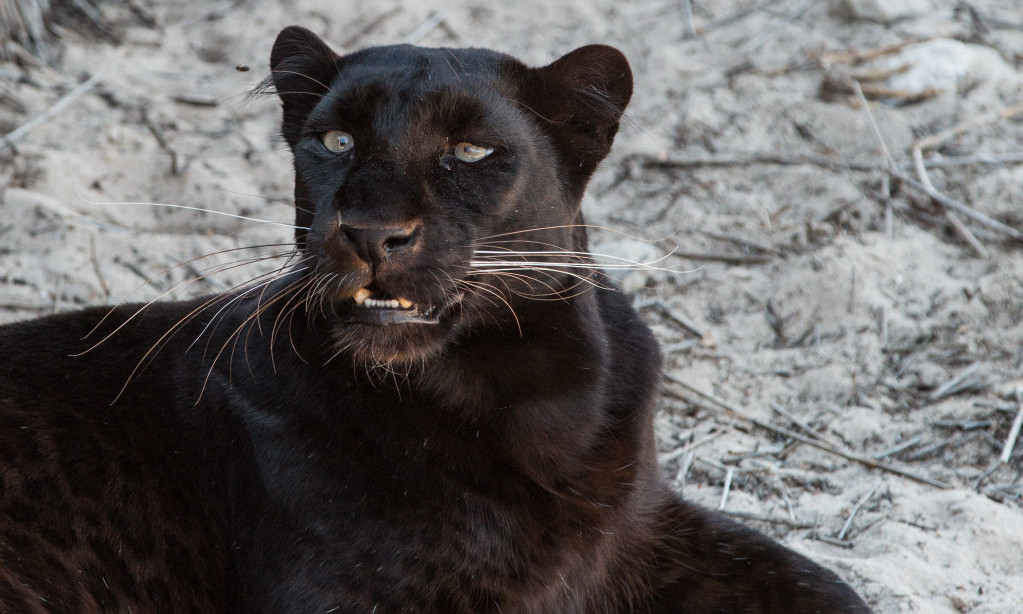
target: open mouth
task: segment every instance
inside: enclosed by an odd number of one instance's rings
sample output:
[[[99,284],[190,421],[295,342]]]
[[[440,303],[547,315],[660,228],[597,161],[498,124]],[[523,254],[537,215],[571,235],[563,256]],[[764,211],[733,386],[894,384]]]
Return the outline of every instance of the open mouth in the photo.
[[[425,306],[417,304],[403,297],[388,297],[380,295],[366,288],[361,288],[353,296],[350,303],[352,320],[358,322],[377,325],[402,324],[412,323],[435,324],[439,323],[441,313],[447,305],[441,306],[431,305]]]

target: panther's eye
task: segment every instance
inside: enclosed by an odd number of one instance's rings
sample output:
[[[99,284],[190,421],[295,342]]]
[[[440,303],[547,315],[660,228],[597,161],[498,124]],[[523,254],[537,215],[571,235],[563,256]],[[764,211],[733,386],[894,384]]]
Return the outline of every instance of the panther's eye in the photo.
[[[454,149],[454,154],[456,158],[464,162],[476,162],[484,158],[493,153],[493,149],[474,145],[466,142],[461,142],[456,145]]]
[[[354,144],[354,138],[348,133],[336,130],[332,130],[322,134],[321,141],[326,149],[334,153],[341,153],[346,152],[353,148]]]

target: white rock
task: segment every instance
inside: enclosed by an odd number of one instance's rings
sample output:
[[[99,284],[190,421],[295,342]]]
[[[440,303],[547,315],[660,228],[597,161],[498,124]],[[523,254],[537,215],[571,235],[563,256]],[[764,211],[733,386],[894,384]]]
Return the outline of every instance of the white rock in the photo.
[[[852,19],[873,21],[886,23],[923,14],[934,9],[931,0],[832,0],[832,12]]]
[[[888,86],[894,89],[915,92],[933,88],[949,91],[954,91],[961,85],[971,81],[978,83],[991,80],[1019,79],[1014,71],[993,48],[968,44],[949,39],[936,39],[907,46],[897,55],[885,59],[879,64],[888,70],[906,66],[906,70],[892,76],[887,81]]]

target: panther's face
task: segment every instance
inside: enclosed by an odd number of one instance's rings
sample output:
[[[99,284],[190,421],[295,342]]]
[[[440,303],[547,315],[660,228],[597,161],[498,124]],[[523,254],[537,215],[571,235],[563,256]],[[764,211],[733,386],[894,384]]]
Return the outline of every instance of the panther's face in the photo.
[[[587,180],[610,146],[632,86],[628,65],[619,51],[599,45],[582,48],[541,69],[530,69],[508,56],[480,49],[425,49],[405,45],[373,48],[340,57],[310,31],[292,26],[280,33],[271,55],[272,81],[283,103],[283,134],[294,154],[297,242],[308,272],[303,283],[329,322],[335,349],[366,363],[405,363],[430,356],[467,330],[494,327],[522,335],[521,305],[541,299],[565,299],[580,282],[576,268],[587,246],[578,205]]]

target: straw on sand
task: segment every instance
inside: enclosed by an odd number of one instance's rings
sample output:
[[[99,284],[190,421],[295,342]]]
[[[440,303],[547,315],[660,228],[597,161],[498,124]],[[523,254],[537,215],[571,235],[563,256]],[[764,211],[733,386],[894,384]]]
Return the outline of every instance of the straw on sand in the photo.
[[[45,42],[46,34],[46,20],[50,13],[50,0],[0,0],[0,54],[4,54],[7,46],[7,42],[12,41],[34,52],[40,51]]]

